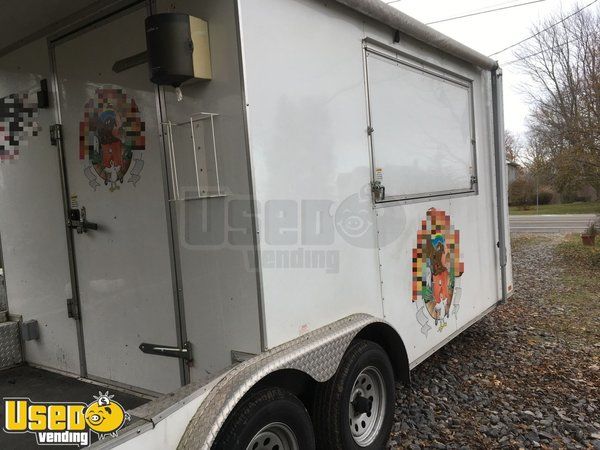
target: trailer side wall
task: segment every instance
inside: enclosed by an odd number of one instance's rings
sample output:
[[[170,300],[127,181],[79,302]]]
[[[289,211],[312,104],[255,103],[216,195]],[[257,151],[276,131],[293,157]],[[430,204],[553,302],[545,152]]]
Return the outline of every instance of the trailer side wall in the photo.
[[[336,3],[299,0],[282,2],[275,0],[248,0],[240,3],[240,8],[250,142],[256,199],[263,208],[260,247],[267,341],[269,348],[353,313],[368,313],[388,320],[403,338],[412,366],[496,305],[500,288],[497,248],[498,236],[493,154],[491,74],[403,35],[398,45],[393,42],[394,31]],[[372,40],[371,46],[395,59],[400,51],[422,70],[439,70],[468,81],[471,86],[476,156],[473,162],[478,180],[472,192],[450,193],[432,198],[423,197],[402,202],[383,203],[373,207],[369,186],[376,168],[371,164],[371,152],[376,152],[367,130],[375,104],[367,104],[365,38]],[[416,284],[426,284],[422,272],[413,271],[415,251],[421,246],[419,234],[434,207],[440,214],[447,255],[457,261],[451,270],[449,261],[444,303],[448,315],[436,321],[434,304],[424,300]],[[301,249],[306,253],[321,251],[335,254],[339,264],[332,270],[304,265],[292,270],[276,255]],[[301,240],[315,224],[327,234],[332,221],[335,239],[319,246]],[[328,206],[316,221],[306,204],[315,200]],[[444,139],[437,129],[429,130],[443,144]],[[427,167],[414,167],[428,177]],[[377,137],[377,123],[372,134]],[[443,164],[443,159],[430,164]]]

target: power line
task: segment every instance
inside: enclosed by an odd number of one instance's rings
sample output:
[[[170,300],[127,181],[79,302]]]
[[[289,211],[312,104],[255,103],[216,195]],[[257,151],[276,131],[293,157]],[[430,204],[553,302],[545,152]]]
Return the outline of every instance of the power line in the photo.
[[[525,42],[558,25],[564,22],[568,19],[578,14],[587,8],[598,2],[600,0],[594,0],[585,6],[555,23],[542,30],[541,30],[526,38],[499,51],[493,53],[489,55],[491,57],[500,53],[502,53]]]
[[[555,46],[549,47],[540,51],[520,57],[511,61],[504,63],[499,64],[503,66],[511,65],[534,56],[536,56],[551,50],[557,49],[567,45],[573,41],[567,41],[562,43]]]
[[[499,7],[511,4],[517,3],[522,0],[508,0],[510,1],[505,1],[500,3],[496,3],[488,5],[485,5],[484,7],[471,11],[474,12],[478,12],[487,10],[488,8],[492,8]]]
[[[449,21],[470,17],[500,11],[514,8],[533,4],[543,2],[548,0],[534,0],[527,2],[514,5],[506,6],[489,10],[477,12],[470,13],[458,16],[452,17],[431,22],[430,22],[425,25],[431,25]]]

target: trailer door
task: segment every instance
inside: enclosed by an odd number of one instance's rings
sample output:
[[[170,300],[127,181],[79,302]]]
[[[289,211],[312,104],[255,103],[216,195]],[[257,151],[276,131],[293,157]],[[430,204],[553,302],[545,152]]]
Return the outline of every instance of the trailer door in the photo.
[[[165,191],[154,86],[149,82],[146,64],[134,63],[145,48],[144,20],[147,12],[141,8],[59,41],[53,46],[59,96],[66,169],[70,198],[70,219],[75,223],[86,221],[92,224],[75,230],[74,244],[81,305],[81,315],[87,372],[90,378],[157,392],[167,392],[181,386],[179,359],[143,353],[138,346],[145,343],[176,346],[178,340],[171,269]],[[92,230],[94,222],[99,229]]]

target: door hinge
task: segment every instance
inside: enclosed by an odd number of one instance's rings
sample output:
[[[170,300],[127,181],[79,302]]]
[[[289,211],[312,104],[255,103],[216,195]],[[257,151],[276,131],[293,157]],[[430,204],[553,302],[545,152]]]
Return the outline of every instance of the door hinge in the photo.
[[[67,301],[67,307],[68,317],[71,318],[78,320],[80,319],[79,310],[78,306],[76,302],[73,298],[68,298]]]
[[[368,136],[371,136],[374,132],[375,131],[373,127],[369,126],[367,129],[367,132]]]
[[[62,125],[60,124],[55,124],[50,126],[50,137],[51,145],[55,146],[59,144],[57,143],[62,140]]]
[[[470,181],[471,185],[471,189],[472,188],[478,183],[478,177],[473,175],[473,177],[472,175]]]
[[[190,362],[193,360],[192,349],[192,344],[189,342],[185,342],[182,348],[163,345],[144,343],[140,344],[139,348],[143,353],[171,357],[180,358]]]

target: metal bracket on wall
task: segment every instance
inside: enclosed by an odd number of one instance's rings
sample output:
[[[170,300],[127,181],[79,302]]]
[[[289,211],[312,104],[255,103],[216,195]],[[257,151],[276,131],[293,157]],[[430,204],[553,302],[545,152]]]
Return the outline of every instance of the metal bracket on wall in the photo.
[[[215,128],[215,119],[219,117],[219,114],[207,112],[199,112],[191,115],[188,121],[177,123],[169,121],[161,123],[165,136],[168,149],[168,154],[172,185],[173,198],[169,201],[181,201],[223,197],[226,195],[222,191],[219,170]],[[195,172],[196,191],[189,197],[180,192],[180,186],[177,159],[178,154],[180,157],[185,147],[191,150]],[[203,148],[208,149],[208,147],[212,147],[212,152],[207,152],[206,155],[212,153],[213,162],[212,169],[214,170],[216,186],[210,188],[202,184],[200,175],[204,168],[199,166],[198,153]],[[190,140],[180,147],[175,144],[174,131],[180,127],[189,127],[189,134]],[[197,140],[196,136],[198,125],[208,123],[208,137],[204,135],[204,144],[199,144],[203,140],[199,135]]]
[[[258,355],[255,355],[257,354],[240,351],[232,350],[231,353],[231,359],[233,364],[240,363],[241,363],[248,360],[253,358],[254,357]]]
[[[21,336],[24,341],[39,340],[40,337],[39,332],[39,324],[37,320],[29,320],[21,323],[20,322]]]
[[[40,82],[40,89],[37,93],[38,108],[45,109],[43,108],[48,108],[50,104],[49,97],[48,83],[46,79],[42,79]]]

